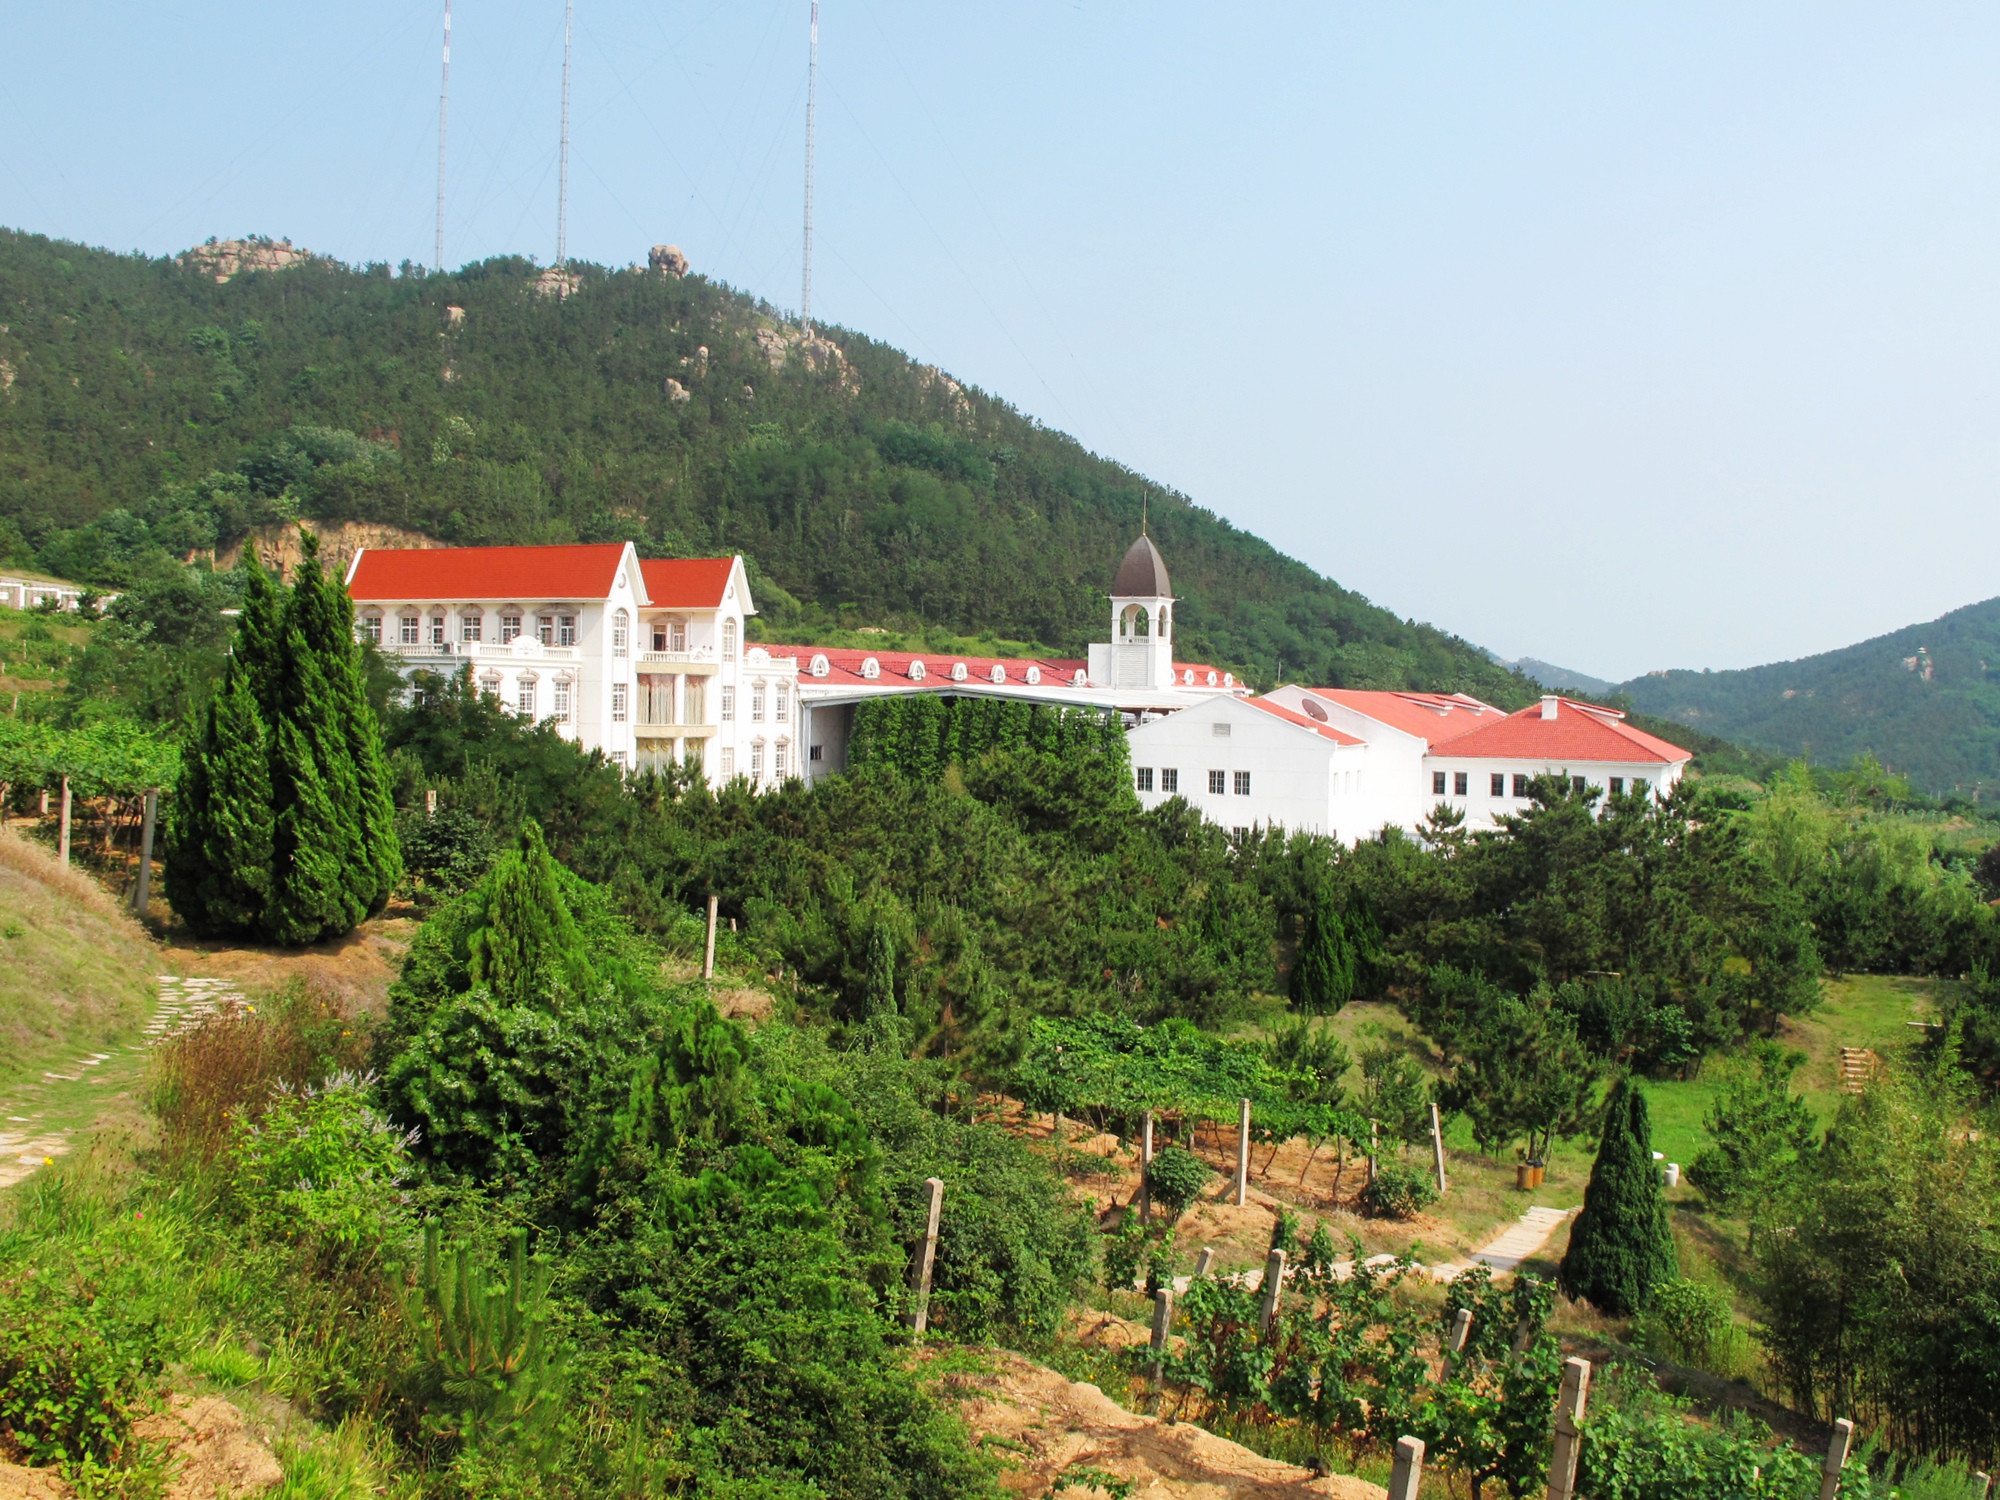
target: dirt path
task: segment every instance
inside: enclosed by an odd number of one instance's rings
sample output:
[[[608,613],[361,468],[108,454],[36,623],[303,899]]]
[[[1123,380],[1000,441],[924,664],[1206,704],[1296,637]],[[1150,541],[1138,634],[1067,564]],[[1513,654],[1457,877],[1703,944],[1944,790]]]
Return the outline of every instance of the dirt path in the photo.
[[[1130,1485],[1134,1500],[1386,1500],[1386,1490],[1365,1481],[1345,1476],[1315,1476],[1308,1470],[1262,1456],[1190,1424],[1176,1424],[1125,1410],[1095,1385],[1074,1381],[1009,1351],[988,1356],[981,1370],[944,1375],[944,1393],[956,1400],[978,1443],[1010,1462],[1000,1484],[1011,1495],[1043,1497],[1066,1472],[1070,1480],[1062,1494],[1095,1500],[1111,1492],[1088,1482],[1088,1469]]]

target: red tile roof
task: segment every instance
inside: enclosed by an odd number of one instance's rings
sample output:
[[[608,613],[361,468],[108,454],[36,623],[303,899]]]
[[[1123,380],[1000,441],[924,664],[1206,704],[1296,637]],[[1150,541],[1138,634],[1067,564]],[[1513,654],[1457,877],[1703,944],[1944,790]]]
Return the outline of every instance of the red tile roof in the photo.
[[[1007,658],[763,643],[753,643],[775,658],[797,657],[801,681],[838,684],[870,684],[877,687],[932,687],[953,682],[952,669],[961,662],[965,667],[967,685],[1028,686],[1026,674],[1031,667],[1039,672],[1039,686],[1075,686],[1078,673],[1087,673],[1089,663],[1079,658]],[[1210,674],[1219,688],[1227,674],[1205,664],[1175,663],[1175,687],[1208,686]],[[828,658],[829,674],[822,678],[810,678],[810,661],[819,654]],[[862,675],[863,662],[872,657],[878,662],[878,676],[871,679]],[[925,665],[922,677],[911,677],[909,668],[918,661]],[[991,677],[996,666],[1005,674],[999,683]],[[1102,689],[1106,684],[1090,682],[1086,675],[1085,685]],[[1183,679],[1189,671],[1195,675],[1192,684]]]
[[[1592,763],[1655,762],[1669,764],[1690,760],[1692,753],[1624,723],[1621,712],[1583,704],[1559,698],[1556,717],[1545,720],[1540,703],[1469,731],[1432,748],[1432,755],[1449,758],[1500,758],[1537,760],[1566,767]]]
[[[366,548],[357,554],[349,572],[348,591],[355,601],[562,599],[608,598],[626,544],[609,544],[418,549]]]
[[[710,559],[664,559],[642,560],[640,564],[649,603],[664,608],[711,609],[720,607],[735,561],[733,557]]]
[[[1355,690],[1332,688],[1307,688],[1305,692],[1435,744],[1461,734],[1483,722],[1492,723],[1502,716],[1502,710],[1464,694],[1441,694],[1375,690]]]
[[[1364,745],[1365,741],[1264,698],[1252,698],[1247,700],[1248,705],[1310,731],[1322,737],[1344,745]]]

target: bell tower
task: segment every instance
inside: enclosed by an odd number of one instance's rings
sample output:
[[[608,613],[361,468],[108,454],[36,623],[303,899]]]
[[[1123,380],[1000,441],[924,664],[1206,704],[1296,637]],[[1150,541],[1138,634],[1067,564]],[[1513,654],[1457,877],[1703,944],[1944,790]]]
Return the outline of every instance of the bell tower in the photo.
[[[1111,638],[1109,644],[1090,647],[1090,677],[1115,688],[1164,689],[1173,686],[1173,606],[1175,602],[1164,560],[1148,535],[1142,532],[1125,554],[1111,589]]]

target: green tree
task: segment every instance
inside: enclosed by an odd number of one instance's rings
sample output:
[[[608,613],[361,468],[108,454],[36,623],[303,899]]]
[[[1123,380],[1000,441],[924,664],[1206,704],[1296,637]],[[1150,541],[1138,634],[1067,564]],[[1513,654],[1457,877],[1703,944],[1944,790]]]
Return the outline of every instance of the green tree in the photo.
[[[1298,958],[1291,977],[1291,997],[1295,1004],[1314,1011],[1334,1012],[1353,998],[1356,986],[1357,957],[1341,913],[1323,892],[1306,910]]]
[[[223,678],[203,717],[199,739],[184,761],[166,825],[164,883],[171,907],[192,929],[214,932],[250,931],[260,923],[271,895],[272,830],[268,735],[246,672],[234,656],[225,665]]]
[[[1811,1159],[1818,1133],[1815,1117],[1807,1100],[1791,1091],[1791,1081],[1806,1057],[1802,1052],[1788,1052],[1774,1041],[1756,1043],[1747,1059],[1729,1068],[1703,1123],[1715,1143],[1699,1153],[1689,1167],[1689,1178],[1706,1198],[1724,1210],[1751,1209],[1752,1226],[1800,1167]]]
[[[1601,1142],[1581,1211],[1572,1228],[1568,1249],[1559,1267],[1558,1282],[1567,1296],[1584,1299],[1611,1316],[1627,1317],[1646,1306],[1653,1287],[1678,1275],[1678,1264],[1658,1169],[1652,1157],[1649,1117],[1644,1095],[1630,1076],[1616,1083],[1607,1105]]]
[[[564,897],[554,861],[547,849],[538,825],[531,821],[523,826],[516,848],[500,859],[478,888],[472,929],[467,939],[471,980],[506,1005],[531,1005],[559,1011],[565,998],[586,999],[595,988],[595,976],[580,933]]]

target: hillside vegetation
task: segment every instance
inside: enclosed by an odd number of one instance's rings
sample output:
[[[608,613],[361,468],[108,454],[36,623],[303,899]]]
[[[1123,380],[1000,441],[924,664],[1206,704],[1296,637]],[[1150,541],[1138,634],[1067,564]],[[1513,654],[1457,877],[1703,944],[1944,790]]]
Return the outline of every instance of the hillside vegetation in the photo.
[[[1852,646],[1795,661],[1725,672],[1673,671],[1634,679],[1617,689],[1638,711],[1783,755],[1806,757],[1819,764],[1842,763],[1870,752],[1922,791],[1937,793],[2000,782],[2000,597]]]
[[[574,266],[579,288],[566,298],[537,294],[530,262],[503,257],[442,275],[319,262],[217,282],[196,267],[0,231],[0,562],[31,563],[103,588],[124,584],[153,557],[208,551],[292,514],[386,522],[463,544],[632,539],[650,554],[747,553],[769,627],[933,624],[1077,650],[1106,627],[1105,588],[1150,496],[1151,523],[1182,594],[1182,649],[1259,679],[1467,690],[1511,707],[1527,700],[1529,684],[1459,639],[1397,618],[1188,501],[885,345],[839,327],[813,342],[752,299],[704,279]]]

